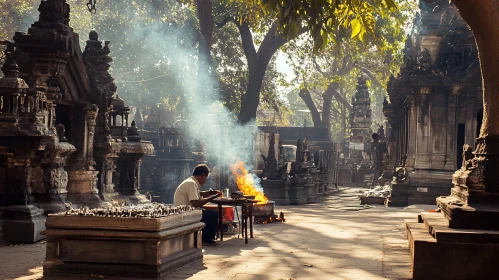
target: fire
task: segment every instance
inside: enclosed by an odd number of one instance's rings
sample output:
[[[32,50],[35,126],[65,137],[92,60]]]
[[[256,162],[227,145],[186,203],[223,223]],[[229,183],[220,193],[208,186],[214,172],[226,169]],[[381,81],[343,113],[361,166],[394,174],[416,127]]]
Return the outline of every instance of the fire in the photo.
[[[236,178],[237,185],[239,189],[244,195],[248,195],[255,196],[255,200],[261,201],[258,204],[268,203],[268,198],[264,194],[264,193],[255,188],[253,178],[248,172],[245,168],[244,162],[239,161],[235,164],[231,165],[232,173]]]

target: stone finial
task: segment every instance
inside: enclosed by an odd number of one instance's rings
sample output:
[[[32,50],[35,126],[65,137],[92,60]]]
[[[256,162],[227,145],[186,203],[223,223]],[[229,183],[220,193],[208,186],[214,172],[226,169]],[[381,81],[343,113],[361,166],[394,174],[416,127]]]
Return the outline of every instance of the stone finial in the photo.
[[[52,23],[68,25],[70,20],[70,9],[69,4],[66,3],[66,0],[43,0],[40,4],[38,9],[39,13],[40,11],[38,24],[52,24]]]
[[[96,41],[98,41],[98,34],[95,30],[91,30],[89,33],[89,40]]]

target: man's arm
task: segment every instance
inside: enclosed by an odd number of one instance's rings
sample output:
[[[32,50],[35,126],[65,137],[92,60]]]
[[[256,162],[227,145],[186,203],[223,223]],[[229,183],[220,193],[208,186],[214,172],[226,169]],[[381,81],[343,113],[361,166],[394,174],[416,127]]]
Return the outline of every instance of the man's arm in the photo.
[[[216,198],[221,196],[222,194],[219,192],[216,193],[216,194],[206,197],[201,197],[200,199],[196,200],[191,200],[190,202],[193,207],[201,207],[209,202],[213,201]]]

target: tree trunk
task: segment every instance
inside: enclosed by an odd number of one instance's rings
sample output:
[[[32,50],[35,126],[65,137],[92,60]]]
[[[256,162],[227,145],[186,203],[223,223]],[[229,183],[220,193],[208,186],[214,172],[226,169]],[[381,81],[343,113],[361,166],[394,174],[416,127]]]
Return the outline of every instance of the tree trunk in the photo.
[[[214,21],[212,12],[213,8],[212,0],[196,0],[195,3],[199,21],[200,29],[198,57],[198,88],[203,89],[212,88],[213,86],[208,82],[212,80],[211,67],[211,51]]]
[[[314,127],[322,127],[322,123],[321,119],[320,114],[315,104],[312,99],[312,98],[308,89],[304,88],[300,90],[299,95],[301,98],[305,103],[309,109],[314,125]]]
[[[244,95],[242,96],[240,113],[238,117],[239,123],[244,124],[256,119],[256,114],[260,99],[260,89],[263,82],[264,77],[268,62],[264,63],[257,61],[255,67],[249,67],[249,76],[247,89]]]
[[[499,136],[499,39],[499,0],[454,0],[455,4],[459,10],[461,15],[471,28],[474,34],[478,49],[482,75],[483,95],[483,103],[484,109],[482,126],[480,133],[480,137],[485,137],[490,135]]]
[[[323,102],[322,123],[322,127],[324,127],[328,129],[328,134],[331,127],[331,112],[332,100],[335,93],[337,94],[338,83],[331,83],[323,94]]]
[[[248,64],[248,69],[249,75],[248,86],[246,92],[242,97],[241,102],[241,108],[238,120],[242,125],[256,119],[256,114],[260,99],[260,91],[266,69],[271,59],[280,47],[284,45],[287,41],[277,29],[278,23],[275,21],[265,36],[257,52],[253,40],[253,36],[247,23],[245,22],[240,23],[238,20],[234,20],[234,22],[238,28],[241,36],[242,45]],[[298,33],[300,34],[304,33],[307,29],[303,28]]]
[[[341,151],[342,153],[345,146],[346,130],[346,124],[347,112],[345,104],[342,103],[341,105],[342,113],[342,124],[341,141]],[[343,96],[344,96],[343,88],[341,86],[340,91],[340,95]]]

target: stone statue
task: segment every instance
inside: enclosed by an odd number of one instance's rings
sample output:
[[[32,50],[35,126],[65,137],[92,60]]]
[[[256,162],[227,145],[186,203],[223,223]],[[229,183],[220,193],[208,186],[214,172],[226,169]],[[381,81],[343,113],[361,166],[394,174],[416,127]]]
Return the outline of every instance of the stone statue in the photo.
[[[127,136],[138,136],[139,134],[137,129],[135,120],[132,120],[131,127],[130,126],[127,130]]]
[[[387,155],[388,153],[387,147],[385,142],[383,141],[379,141],[379,136],[377,133],[373,133],[372,136],[373,141],[371,144],[371,153],[373,162],[373,166],[376,171],[383,171],[384,163],[383,165],[384,159],[384,155]]]
[[[408,177],[407,171],[405,166],[406,162],[407,156],[405,156],[399,161],[397,161],[394,167],[393,177],[397,183],[404,183],[407,181]]]
[[[60,123],[56,125],[57,136],[58,136],[60,142],[67,142],[67,138],[65,136],[65,126],[62,124]]]
[[[130,126],[127,130],[127,137],[128,141],[134,142],[138,142],[142,139],[141,138],[139,135],[138,130],[136,126],[135,120],[132,120],[131,127]]]
[[[279,153],[278,166],[278,170],[277,179],[286,179],[287,177],[287,170],[288,164],[286,158],[284,154],[284,148],[282,144],[282,142],[280,139],[279,144]]]
[[[385,135],[385,133],[383,125],[381,125],[378,130],[378,134],[380,139],[384,139]]]
[[[275,150],[275,134],[271,132],[270,136],[270,140],[268,154],[268,158],[263,155],[262,156],[264,163],[265,167],[262,174],[262,177],[268,177],[266,178],[270,180],[274,180],[277,178],[278,164],[276,159]]]
[[[471,146],[470,146],[467,144],[466,143],[463,147],[462,160],[462,165],[461,169],[464,170],[465,170],[473,166],[473,162],[474,156]]]

